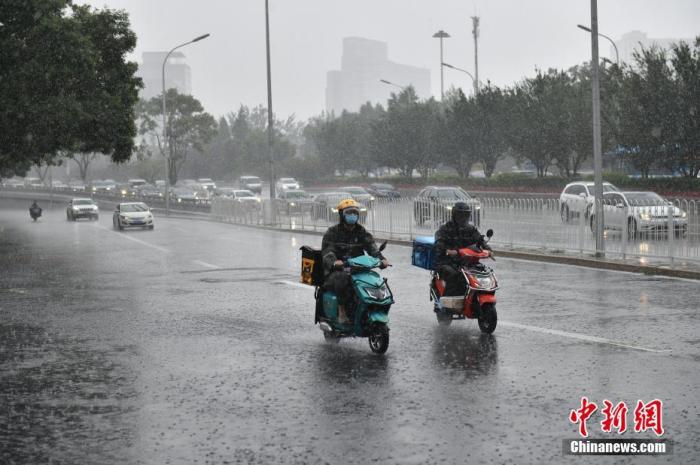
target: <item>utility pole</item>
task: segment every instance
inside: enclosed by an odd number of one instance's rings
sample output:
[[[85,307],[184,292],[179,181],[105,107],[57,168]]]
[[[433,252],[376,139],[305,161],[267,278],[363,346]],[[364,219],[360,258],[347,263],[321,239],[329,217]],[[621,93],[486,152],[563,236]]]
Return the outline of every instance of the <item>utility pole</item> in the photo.
[[[597,0],[591,0],[591,33],[592,55],[591,67],[592,73],[592,112],[593,134],[594,173],[595,213],[595,223],[596,257],[605,257],[605,245],[603,239],[604,214],[603,209],[602,158],[601,126],[600,115],[600,94],[599,71],[598,23],[597,6]]]
[[[475,72],[474,87],[475,97],[478,93],[479,89],[478,59],[478,46],[479,26],[479,22],[480,18],[477,16],[472,16],[473,29],[472,32],[474,40],[474,48]]]

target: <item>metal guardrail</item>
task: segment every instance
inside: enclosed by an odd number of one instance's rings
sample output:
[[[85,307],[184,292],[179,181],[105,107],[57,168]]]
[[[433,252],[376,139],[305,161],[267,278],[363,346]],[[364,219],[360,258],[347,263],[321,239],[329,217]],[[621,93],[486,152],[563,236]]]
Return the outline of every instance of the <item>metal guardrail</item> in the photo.
[[[670,201],[680,212],[675,211],[666,204],[648,207],[636,205],[605,205],[605,251],[608,258],[637,259],[643,264],[650,260],[666,262],[671,266],[684,262],[700,263],[700,200],[675,199]],[[511,198],[484,196],[478,197],[479,205],[474,215],[481,231],[491,228],[496,232],[491,242],[498,247],[552,253],[561,253],[588,256],[595,253],[595,241],[591,229],[595,220],[585,211],[563,215],[559,199],[550,198],[516,197]],[[253,205],[215,196],[211,201],[189,204],[175,204],[178,210],[208,213],[218,220],[237,224],[256,225],[291,230],[322,232],[337,221],[337,213],[314,205],[305,205],[302,209],[290,211],[278,202],[265,199]],[[444,206],[419,202],[413,198],[377,198],[368,206],[366,216],[360,220],[368,230],[379,237],[391,239],[410,240],[421,235],[432,235],[450,216],[450,211]],[[53,192],[113,201],[141,200],[154,207],[164,206],[163,199],[127,197],[105,193],[54,191],[47,189],[38,192]],[[29,192],[29,189],[10,189]]]

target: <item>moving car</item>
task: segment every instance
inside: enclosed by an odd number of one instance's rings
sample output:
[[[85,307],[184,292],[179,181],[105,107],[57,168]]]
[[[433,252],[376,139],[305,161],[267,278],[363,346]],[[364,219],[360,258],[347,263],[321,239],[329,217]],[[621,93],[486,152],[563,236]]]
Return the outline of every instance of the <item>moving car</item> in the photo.
[[[238,184],[241,189],[249,190],[256,193],[261,194],[262,192],[262,182],[259,177],[255,176],[240,176]]]
[[[155,186],[149,184],[145,184],[136,188],[139,197],[150,199],[162,199],[163,195],[162,191]]]
[[[86,190],[86,185],[81,181],[75,180],[77,181],[71,181],[68,183],[69,189],[70,190],[74,192],[82,192]]]
[[[315,220],[320,219],[332,222],[337,222],[339,219],[336,207],[341,200],[354,197],[348,192],[327,192],[317,194],[314,199],[311,210],[311,218]],[[360,222],[363,222],[367,216],[367,208],[364,206],[360,206]]]
[[[454,204],[458,202],[464,202],[472,206],[472,211],[471,223],[478,227],[480,226],[481,212],[481,205],[479,201],[471,196],[460,187],[427,186],[419,192],[413,203],[413,209],[415,221],[418,225],[422,225],[427,221],[432,221],[438,224],[445,223],[451,219],[451,211]]]
[[[300,190],[300,184],[294,178],[286,177],[285,178],[281,178],[277,181],[276,186],[276,191],[278,194],[283,192],[287,190]]]
[[[233,200],[241,207],[248,209],[257,209],[261,207],[261,199],[257,196],[250,190],[245,190],[237,189],[232,191],[229,198]]]
[[[68,185],[62,181],[58,180],[54,180],[51,184],[51,188],[55,190],[68,190]]]
[[[593,208],[594,200],[594,182],[577,181],[567,184],[560,195],[560,215],[563,223],[568,223],[573,217],[582,215],[587,220]],[[603,186],[603,192],[619,192],[619,189],[610,183],[604,181]]]
[[[309,194],[302,190],[287,190],[279,193],[275,202],[279,213],[284,213],[288,214],[297,213],[302,213],[311,209],[314,202]]]
[[[196,204],[199,200],[196,191],[190,186],[188,187],[180,187],[172,188],[170,195],[171,200],[179,204]]]
[[[129,179],[127,182],[130,187],[133,188],[138,188],[147,184],[147,181],[143,179],[139,178],[132,178],[134,179]]]
[[[372,183],[367,190],[369,193],[378,198],[400,198],[401,194],[395,189],[393,185],[386,183]]]
[[[653,232],[668,232],[669,218],[671,214],[674,231],[676,235],[686,235],[688,226],[687,213],[653,192],[647,191],[637,191],[635,192],[608,192],[603,194],[604,224],[604,229],[613,230],[621,230],[626,229],[629,238],[634,238],[638,235]],[[591,231],[595,233],[596,225],[595,212],[592,212],[590,222]]]
[[[115,182],[110,180],[97,180],[92,182],[91,189],[92,193],[111,193],[115,192],[117,187]]]
[[[98,206],[94,200],[90,198],[74,198],[70,200],[66,209],[66,213],[67,221],[75,221],[80,218],[86,218],[97,221],[99,218],[99,210]]]
[[[367,191],[364,187],[358,186],[347,186],[343,187],[340,187],[339,190],[345,192],[349,192],[355,200],[367,207],[371,207],[372,202],[375,200],[374,196]]]
[[[146,228],[151,230],[154,229],[153,215],[152,214],[149,207],[143,202],[125,202],[117,205],[113,215],[113,225],[115,229],[124,230],[125,228],[134,227]]]

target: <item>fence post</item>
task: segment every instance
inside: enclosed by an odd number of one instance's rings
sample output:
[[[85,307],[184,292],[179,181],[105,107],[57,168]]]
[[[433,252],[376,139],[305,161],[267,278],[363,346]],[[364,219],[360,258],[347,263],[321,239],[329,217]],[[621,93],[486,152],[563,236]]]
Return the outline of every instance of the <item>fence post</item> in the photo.
[[[668,239],[668,243],[670,264],[673,269],[674,263],[674,238],[675,234],[674,219],[674,215],[675,205],[671,202],[667,207],[667,217]]]
[[[392,208],[389,208],[389,238],[392,239],[393,237],[393,217]]]

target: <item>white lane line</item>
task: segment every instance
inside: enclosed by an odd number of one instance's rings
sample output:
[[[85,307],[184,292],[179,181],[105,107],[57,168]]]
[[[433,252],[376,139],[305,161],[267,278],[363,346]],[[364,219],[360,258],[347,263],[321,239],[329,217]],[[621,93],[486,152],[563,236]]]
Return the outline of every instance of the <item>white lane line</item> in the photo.
[[[110,232],[120,237],[154,249],[160,251],[164,253],[169,253],[172,252],[168,249],[149,243],[133,237],[123,232],[118,232],[106,227],[97,224],[93,224],[94,227],[100,229]]]
[[[286,280],[281,280],[279,281],[275,281],[280,284],[285,284],[290,286],[299,287],[301,288],[313,290],[314,286],[303,284],[299,282],[290,281]]]
[[[199,260],[193,260],[192,262],[201,266],[203,266],[212,269],[221,269],[221,267],[217,265],[212,264]]]
[[[628,344],[604,338],[582,334],[569,332],[564,331],[514,323],[505,321],[499,321],[499,325],[538,332],[548,334],[591,342],[616,346],[641,351],[657,353],[667,353],[671,350],[663,350],[647,348]]]

